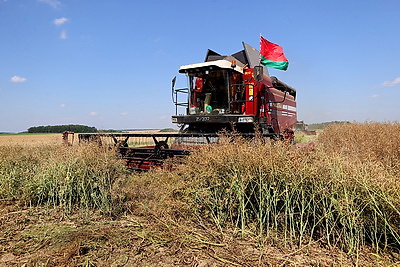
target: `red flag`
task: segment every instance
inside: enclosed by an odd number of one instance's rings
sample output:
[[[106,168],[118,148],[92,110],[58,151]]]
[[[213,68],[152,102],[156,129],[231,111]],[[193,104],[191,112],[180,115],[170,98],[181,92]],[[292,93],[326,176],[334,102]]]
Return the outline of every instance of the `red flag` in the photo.
[[[289,64],[288,60],[285,56],[282,47],[278,45],[268,41],[264,38],[261,35],[260,40],[260,44],[261,64],[265,65],[265,66],[283,70],[287,70]]]

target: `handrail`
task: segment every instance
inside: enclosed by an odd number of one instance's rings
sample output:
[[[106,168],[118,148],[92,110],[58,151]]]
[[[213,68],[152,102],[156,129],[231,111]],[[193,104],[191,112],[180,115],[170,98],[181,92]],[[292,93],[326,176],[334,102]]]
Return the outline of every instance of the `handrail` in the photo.
[[[187,102],[178,102],[178,93],[188,94],[189,93],[189,89],[187,88],[183,88],[175,89],[173,88],[172,94],[173,102],[175,105],[176,106],[175,115],[178,115],[178,106],[181,106],[188,107],[188,99]],[[175,100],[174,98],[175,95]]]

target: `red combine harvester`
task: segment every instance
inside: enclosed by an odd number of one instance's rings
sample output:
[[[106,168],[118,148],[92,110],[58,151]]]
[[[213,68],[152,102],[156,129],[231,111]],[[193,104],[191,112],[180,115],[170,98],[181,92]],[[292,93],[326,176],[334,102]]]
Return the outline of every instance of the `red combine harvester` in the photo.
[[[276,138],[286,137],[292,140],[293,136],[293,128],[297,121],[295,96],[296,98],[296,90],[274,77],[270,77],[266,68],[259,66],[259,51],[243,42],[244,50],[229,56],[222,56],[209,49],[204,63],[195,64],[182,66],[178,72],[186,74],[189,80],[189,88],[173,90],[175,105],[186,107],[186,114],[172,116],[172,122],[182,125],[181,132],[198,133],[215,133],[223,129],[234,130],[240,133],[253,133],[257,129],[263,134]],[[187,101],[178,103],[178,93],[188,94]],[[175,83],[175,79],[173,79],[173,88]]]
[[[120,153],[130,168],[141,170],[163,165],[165,160],[171,158],[177,161],[191,152],[186,149],[181,149],[186,145],[217,142],[220,131],[232,132],[247,137],[253,137],[258,133],[261,137],[293,141],[294,135],[293,129],[297,121],[296,106],[296,90],[275,77],[270,77],[267,69],[259,65],[259,51],[243,42],[244,49],[230,56],[223,56],[211,50],[208,51],[204,62],[195,64],[181,66],[178,72],[186,74],[188,81],[188,87],[175,89],[176,77],[172,80],[172,95],[173,101],[176,106],[176,114],[172,118],[172,123],[177,123],[180,127],[179,133],[140,134],[136,133],[106,134],[78,134],[79,141],[95,141],[104,145],[106,138],[110,144],[117,145]],[[183,109],[185,114],[179,114]]]

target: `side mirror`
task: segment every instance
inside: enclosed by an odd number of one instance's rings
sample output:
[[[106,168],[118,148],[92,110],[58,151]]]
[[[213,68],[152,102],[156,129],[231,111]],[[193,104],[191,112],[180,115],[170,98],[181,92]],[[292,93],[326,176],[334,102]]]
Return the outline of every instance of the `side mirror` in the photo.
[[[173,103],[177,103],[176,102],[174,99],[174,93],[176,94],[176,92],[174,92],[175,82],[176,84],[176,75],[172,80],[172,82],[171,95]]]
[[[258,82],[262,81],[263,79],[263,66],[255,66],[254,69],[253,78]]]
[[[172,89],[174,89],[176,81],[176,75],[172,80]]]

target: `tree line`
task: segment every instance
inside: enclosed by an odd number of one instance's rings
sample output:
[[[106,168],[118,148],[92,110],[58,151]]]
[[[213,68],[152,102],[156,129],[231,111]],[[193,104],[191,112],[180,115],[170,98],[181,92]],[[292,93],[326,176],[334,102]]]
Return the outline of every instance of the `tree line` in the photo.
[[[61,125],[49,126],[51,125],[45,126],[39,126],[31,127],[28,129],[28,133],[61,133],[65,131],[69,131],[77,133],[93,133],[97,132],[97,128],[83,125],[74,125],[70,124],[72,125]]]
[[[317,123],[309,124],[308,126],[308,130],[317,130],[326,128],[328,125],[333,124],[346,124],[351,123],[348,121],[332,121],[328,122]]]

